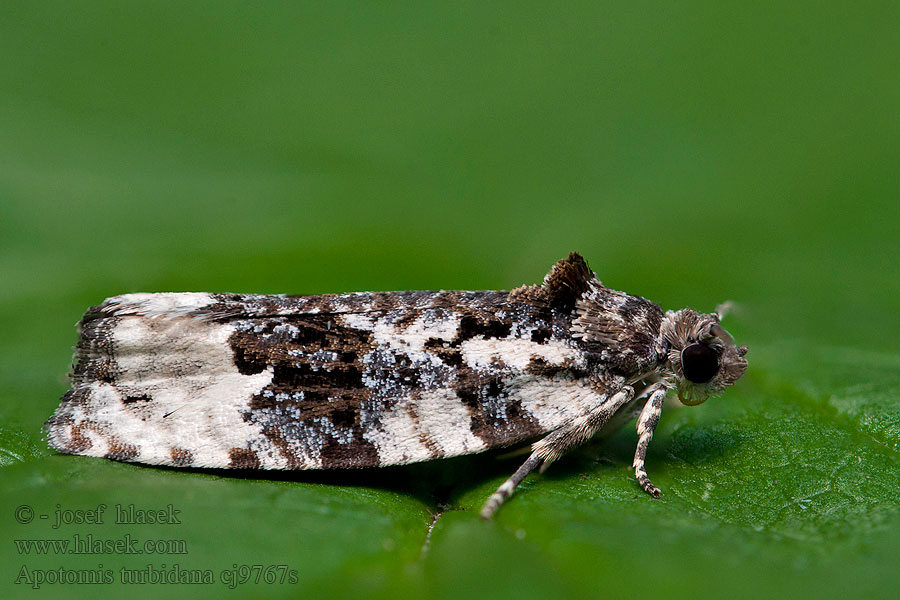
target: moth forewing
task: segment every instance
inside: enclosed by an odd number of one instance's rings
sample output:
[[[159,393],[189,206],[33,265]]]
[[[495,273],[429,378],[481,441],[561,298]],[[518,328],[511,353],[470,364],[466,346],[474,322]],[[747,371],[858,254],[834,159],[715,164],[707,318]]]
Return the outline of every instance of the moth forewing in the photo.
[[[667,390],[700,386],[697,395],[719,390],[739,377],[747,363],[731,341],[716,338],[718,317],[682,311],[664,314],[655,303],[604,287],[579,255],[574,253],[556,264],[541,285],[523,286],[512,291],[351,293],[310,296],[179,293],[130,294],[114,297],[89,310],[81,321],[71,388],[44,427],[51,446],[61,452],[158,465],[253,469],[309,469],[398,465],[516,445],[537,438],[531,457],[489,500],[481,514],[488,517],[532,469],[555,459],[627,413],[642,409],[634,471],[645,490],[655,493],[643,469],[643,458]],[[686,364],[699,351],[681,352],[687,344],[704,343],[726,361],[708,383],[686,382],[684,375],[710,371],[708,363]]]

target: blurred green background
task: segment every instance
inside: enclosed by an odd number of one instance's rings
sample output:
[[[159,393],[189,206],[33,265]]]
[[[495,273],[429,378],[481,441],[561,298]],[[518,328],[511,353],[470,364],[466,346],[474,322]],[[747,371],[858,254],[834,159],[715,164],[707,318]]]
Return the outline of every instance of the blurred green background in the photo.
[[[209,569],[215,584],[42,584],[42,593],[66,598],[224,594],[223,573],[247,565],[283,565],[296,572],[296,582],[237,584],[240,597],[612,597],[893,597],[900,582],[900,283],[897,246],[900,222],[900,4],[891,2],[463,3],[447,6],[414,3],[4,2],[0,10],[0,505],[2,597],[31,597],[37,571],[101,569]],[[725,325],[749,348],[750,370],[734,389],[698,408],[667,410],[651,447],[647,470],[664,492],[658,502],[639,492],[629,469],[636,436],[631,425],[605,445],[591,445],[528,480],[492,523],[480,522],[476,509],[521,459],[487,455],[367,472],[230,477],[228,473],[171,471],[53,454],[41,439],[40,427],[65,391],[76,322],[85,308],[111,295],[134,291],[323,292],[408,289],[505,289],[540,280],[552,262],[578,249],[606,284],[675,308],[711,309],[726,298],[740,303]],[[89,535],[96,538],[181,539],[188,552],[176,555],[28,555],[14,541]],[[54,510],[89,510],[99,504],[179,509],[180,525],[113,525],[70,525],[52,529]],[[51,518],[19,524],[14,508],[23,504]]]

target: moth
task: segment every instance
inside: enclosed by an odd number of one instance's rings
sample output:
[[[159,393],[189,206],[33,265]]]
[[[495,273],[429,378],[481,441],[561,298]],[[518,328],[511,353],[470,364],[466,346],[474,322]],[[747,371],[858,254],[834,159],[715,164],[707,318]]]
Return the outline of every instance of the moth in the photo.
[[[530,471],[547,465],[602,430],[609,431],[637,416],[638,441],[633,465],[638,484],[654,498],[661,494],[645,472],[645,456],[667,394],[674,390],[683,404],[697,405],[734,383],[746,371],[745,346],[737,346],[720,324],[721,313],[702,314],[688,308],[664,312],[656,303],[605,287],[578,253],[557,262],[540,285],[526,285],[510,291],[434,291],[368,292],[306,296],[191,293],[140,293],[115,296],[88,310],[81,320],[69,390],[44,428],[50,445],[60,452],[157,465],[247,469],[323,469],[400,465],[534,442],[526,462],[487,500],[480,514],[488,519]]]

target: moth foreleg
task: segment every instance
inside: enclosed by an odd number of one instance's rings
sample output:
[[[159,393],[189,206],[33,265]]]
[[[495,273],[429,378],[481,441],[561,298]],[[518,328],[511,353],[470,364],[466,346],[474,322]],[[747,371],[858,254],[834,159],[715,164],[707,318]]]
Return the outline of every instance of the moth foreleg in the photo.
[[[571,420],[552,432],[532,446],[533,452],[521,467],[492,494],[483,507],[480,514],[482,518],[489,519],[501,504],[508,498],[523,479],[538,466],[544,465],[555,460],[572,448],[583,443],[589,439],[607,423],[612,416],[634,397],[634,389],[630,386],[624,386],[616,393],[587,413]]]
[[[655,498],[659,498],[660,490],[652,484],[645,469],[645,460],[648,446],[659,420],[665,398],[668,392],[668,388],[660,384],[651,392],[647,401],[637,420],[637,430],[639,438],[633,464],[636,477],[643,490]]]

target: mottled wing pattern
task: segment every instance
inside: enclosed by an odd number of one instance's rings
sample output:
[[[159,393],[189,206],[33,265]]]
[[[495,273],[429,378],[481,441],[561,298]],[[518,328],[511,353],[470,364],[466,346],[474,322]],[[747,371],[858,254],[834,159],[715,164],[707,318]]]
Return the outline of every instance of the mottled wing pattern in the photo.
[[[584,355],[570,336],[574,290],[545,284],[508,292],[408,292],[341,294],[309,297],[199,294],[134,294],[112,298],[84,315],[71,388],[46,427],[51,446],[63,452],[163,465],[279,469],[331,468],[402,464],[515,444],[536,437],[603,402],[607,391],[621,386],[623,377],[609,372],[601,385],[589,379]]]

